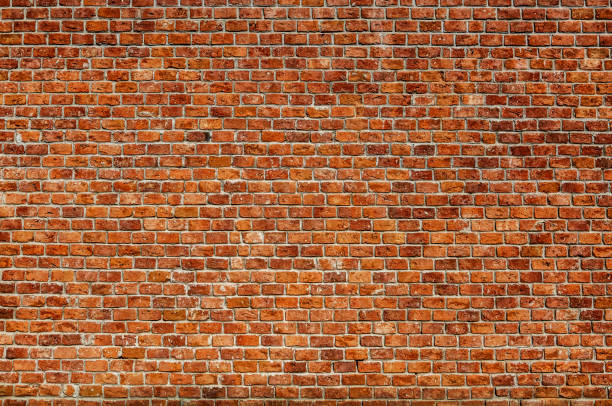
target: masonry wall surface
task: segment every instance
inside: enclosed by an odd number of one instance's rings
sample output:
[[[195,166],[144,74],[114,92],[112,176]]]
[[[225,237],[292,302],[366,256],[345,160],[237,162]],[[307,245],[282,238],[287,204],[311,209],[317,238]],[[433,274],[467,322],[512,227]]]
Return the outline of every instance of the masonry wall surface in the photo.
[[[371,405],[603,405],[612,403],[612,6],[605,0],[0,0],[0,405],[55,405]]]

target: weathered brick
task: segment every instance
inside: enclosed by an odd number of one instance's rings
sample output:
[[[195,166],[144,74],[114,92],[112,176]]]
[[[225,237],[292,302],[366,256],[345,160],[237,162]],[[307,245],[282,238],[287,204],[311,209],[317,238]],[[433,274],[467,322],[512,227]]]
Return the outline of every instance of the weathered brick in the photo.
[[[34,3],[0,1],[0,280],[0,402],[4,405],[97,404],[216,405],[446,405],[599,405],[610,401],[612,243],[612,169],[610,9],[605,1],[471,1],[323,0],[234,2],[190,0],[41,0]]]

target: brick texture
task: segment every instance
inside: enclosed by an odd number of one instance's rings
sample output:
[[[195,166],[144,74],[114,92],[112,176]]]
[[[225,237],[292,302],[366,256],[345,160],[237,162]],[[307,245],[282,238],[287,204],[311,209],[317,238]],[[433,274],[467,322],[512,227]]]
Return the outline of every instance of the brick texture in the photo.
[[[4,406],[287,405],[354,406],[417,405],[612,405],[612,8],[607,0],[0,0],[0,404]]]

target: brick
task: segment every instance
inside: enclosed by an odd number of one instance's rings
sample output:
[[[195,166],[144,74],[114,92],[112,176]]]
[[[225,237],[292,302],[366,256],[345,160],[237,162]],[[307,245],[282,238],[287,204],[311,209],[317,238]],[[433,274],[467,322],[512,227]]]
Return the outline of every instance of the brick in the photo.
[[[550,2],[492,0],[488,2],[332,0],[229,2],[189,0],[44,0],[34,3],[0,1],[0,282],[0,396],[6,405],[98,403],[175,405],[182,402],[221,406],[240,404],[423,405],[605,404],[610,397],[610,339],[612,264],[612,151],[609,10],[602,0]]]

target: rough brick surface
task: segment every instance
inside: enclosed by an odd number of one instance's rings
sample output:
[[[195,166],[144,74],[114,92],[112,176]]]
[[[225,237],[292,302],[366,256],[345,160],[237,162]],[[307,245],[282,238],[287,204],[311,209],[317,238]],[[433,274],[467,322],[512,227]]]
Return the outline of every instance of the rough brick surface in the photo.
[[[152,405],[373,405],[605,405],[612,396],[612,10],[608,0],[221,0],[0,0],[0,402],[3,406]]]

